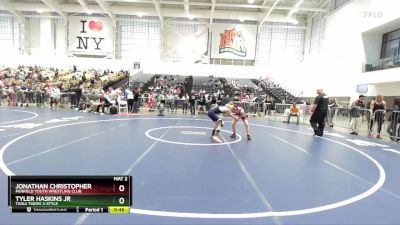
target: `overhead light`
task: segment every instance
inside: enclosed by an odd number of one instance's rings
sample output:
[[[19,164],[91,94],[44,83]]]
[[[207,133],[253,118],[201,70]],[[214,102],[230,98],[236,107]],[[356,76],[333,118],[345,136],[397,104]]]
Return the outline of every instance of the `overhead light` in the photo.
[[[92,11],[88,10],[86,10],[86,14],[89,15],[93,14],[92,13]]]
[[[44,10],[39,8],[35,11],[37,11],[37,13],[41,14],[43,11]]]
[[[305,0],[301,0],[299,1],[295,4],[295,6],[296,8],[300,6],[304,1]]]
[[[287,23],[295,24],[295,25],[299,24],[299,21],[295,18],[291,17],[293,18],[287,18],[287,22],[286,20]]]
[[[189,20],[195,19],[194,18],[194,16],[192,15],[188,15]]]
[[[254,0],[248,0],[249,5],[250,4],[253,4],[254,2]]]
[[[240,17],[239,20],[240,22],[244,22],[246,20],[242,17]]]
[[[143,13],[138,13],[137,15],[140,19],[143,15]]]

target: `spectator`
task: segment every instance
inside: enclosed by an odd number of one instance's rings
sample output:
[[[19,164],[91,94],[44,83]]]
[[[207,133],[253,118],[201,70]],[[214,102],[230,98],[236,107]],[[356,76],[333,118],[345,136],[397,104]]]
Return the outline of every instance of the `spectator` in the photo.
[[[338,106],[336,98],[333,98],[329,100],[328,111],[328,115],[327,119],[329,127],[333,128],[334,126],[333,120],[336,112],[336,109]]]
[[[100,109],[101,106],[101,112],[102,114],[106,111],[104,110],[106,107],[110,107],[112,105],[108,96],[106,95],[105,97],[103,94],[99,94],[99,107],[97,107],[97,113],[98,111],[99,113]]]
[[[166,103],[168,110],[169,113],[171,109],[172,111],[173,109],[174,96],[170,91],[167,95]]]
[[[392,114],[390,118],[390,123],[387,130],[390,136],[390,139],[393,141],[400,141],[400,125],[399,127],[400,121],[400,97],[395,97],[394,100],[393,110]]]
[[[202,95],[199,102],[199,106],[198,108],[199,114],[200,112],[205,113],[206,107],[206,99],[205,95]]]
[[[362,121],[363,110],[365,107],[365,97],[364,95],[360,95],[358,99],[353,102],[350,109],[350,116],[351,118],[350,127],[352,131],[350,134],[354,135],[358,135],[359,127]]]
[[[290,114],[289,112],[287,123],[290,123],[290,119],[292,116],[296,116],[297,118],[297,123],[295,124],[299,125],[300,115],[300,111],[299,107],[296,106],[296,102],[295,104],[294,102],[290,108]]]
[[[274,116],[275,112],[275,102],[273,97],[269,96],[268,95],[265,101],[264,110],[264,116],[266,116],[268,111],[268,115]]]
[[[133,93],[133,112],[131,113],[138,113],[139,111],[140,104],[139,100],[140,92],[139,88],[134,88]]]
[[[382,139],[381,134],[382,125],[384,121],[384,118],[386,110],[386,103],[383,99],[383,95],[379,94],[378,94],[375,100],[372,101],[370,107],[371,115],[369,127],[369,132],[368,137],[370,138],[374,137],[372,135],[372,131],[374,123],[375,122],[377,122],[377,134],[376,138],[381,139]]]
[[[180,99],[178,95],[179,94],[175,94],[174,96],[173,111],[176,115],[177,111],[177,110]]]
[[[187,114],[188,108],[188,95],[186,94],[187,95],[183,95],[182,99],[181,99],[182,101],[182,105],[184,115],[185,114]]]
[[[194,95],[192,94],[190,95],[189,96],[189,103],[190,111],[192,116],[195,116],[195,108],[196,100]]]
[[[78,84],[76,87],[75,91],[76,93],[76,106],[79,107],[81,98],[82,96],[82,89],[80,85]]]
[[[53,85],[53,88],[50,90],[51,102],[50,108],[53,108],[53,102],[55,105],[55,109],[58,109],[59,108],[60,98],[61,93],[59,87],[57,85]]]
[[[1,104],[1,103],[3,99],[3,84],[1,80],[0,81],[0,106]]]
[[[126,90],[124,92],[125,99],[127,99],[128,108],[128,112],[133,112],[133,108],[134,96],[132,91],[130,90],[128,89],[130,88],[126,88]]]
[[[163,93],[161,93],[157,95],[157,104],[159,112],[158,116],[164,116],[165,102],[165,98],[166,98]]]
[[[155,105],[155,99],[154,94],[155,93],[151,92],[149,98],[149,111],[154,109]]]

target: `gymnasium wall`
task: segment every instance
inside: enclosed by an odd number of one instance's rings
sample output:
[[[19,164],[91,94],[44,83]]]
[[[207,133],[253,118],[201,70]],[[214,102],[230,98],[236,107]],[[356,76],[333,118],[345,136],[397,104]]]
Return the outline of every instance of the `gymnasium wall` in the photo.
[[[371,84],[377,82],[391,82],[400,81],[399,69],[391,69],[368,73],[362,73],[364,64],[368,58],[373,60],[377,58],[376,54],[380,52],[379,34],[375,32],[389,24],[394,27],[392,23],[400,18],[399,13],[400,1],[396,0],[354,0],[324,18],[325,30],[321,43],[320,50],[307,55],[304,61],[285,74],[286,77],[292,77],[288,81],[297,82],[304,81],[308,88],[304,90],[304,96],[315,96],[315,89],[319,87],[323,87],[328,95],[335,96],[359,96],[355,91],[356,84]],[[400,95],[400,88],[392,92],[384,88],[380,90],[383,94]],[[296,74],[297,79],[293,78],[292,74]],[[397,27],[400,28],[400,22]]]

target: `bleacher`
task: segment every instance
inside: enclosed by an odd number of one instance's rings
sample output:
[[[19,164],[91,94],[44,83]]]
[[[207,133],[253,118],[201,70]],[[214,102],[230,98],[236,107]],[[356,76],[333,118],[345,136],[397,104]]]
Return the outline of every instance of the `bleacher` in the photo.
[[[194,78],[193,76],[193,81],[192,90],[196,92],[198,92],[201,90],[206,91],[204,92],[210,93],[215,92],[222,89],[222,82],[221,84],[220,78],[213,77],[211,76],[205,77],[201,77],[195,76]]]
[[[226,78],[227,84],[230,85],[231,85],[236,89],[244,90],[249,89],[254,90],[258,88],[256,84],[255,84],[249,79],[245,79],[241,78],[241,79],[230,78]]]
[[[153,76],[153,74],[146,74],[142,73],[138,73],[132,76],[131,77],[131,82],[136,83],[145,83],[149,81]]]
[[[288,91],[281,87],[280,85],[268,80],[253,80],[254,83],[258,84],[257,86],[264,91],[267,95],[272,96],[275,100],[277,102],[281,102],[286,99],[286,103],[294,102],[298,102],[298,99],[292,94]]]

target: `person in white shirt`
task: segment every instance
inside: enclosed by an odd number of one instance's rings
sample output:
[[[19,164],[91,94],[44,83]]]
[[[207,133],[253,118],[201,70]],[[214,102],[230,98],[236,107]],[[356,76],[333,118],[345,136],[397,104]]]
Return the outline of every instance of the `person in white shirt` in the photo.
[[[58,109],[58,105],[60,101],[60,97],[61,93],[60,90],[57,85],[54,85],[50,90],[51,103],[50,108],[53,108],[53,103],[55,104],[55,108]]]
[[[124,93],[125,99],[127,99],[128,107],[128,112],[132,112],[133,108],[133,97],[134,99],[133,92],[128,88],[127,88]]]
[[[227,116],[231,117],[234,121],[238,121],[239,119],[237,116],[233,115],[232,110],[234,109],[234,105],[232,104],[228,104],[225,106],[219,106],[211,108],[208,112],[209,119],[210,118],[214,123],[213,132],[212,130],[211,139],[212,137],[215,141],[215,136],[219,134],[220,128],[223,125],[222,120],[219,116],[220,114],[224,114]],[[219,139],[216,140],[219,142],[221,142],[217,140]]]

